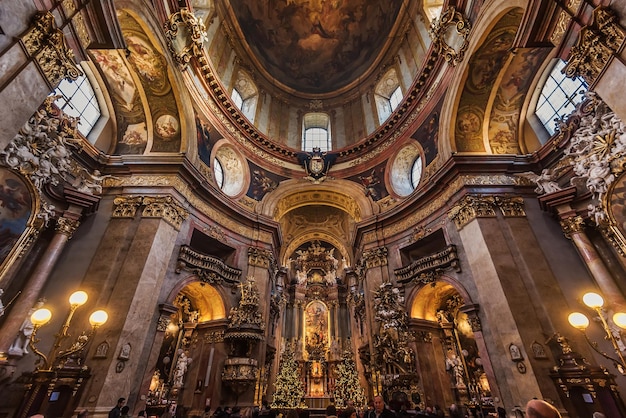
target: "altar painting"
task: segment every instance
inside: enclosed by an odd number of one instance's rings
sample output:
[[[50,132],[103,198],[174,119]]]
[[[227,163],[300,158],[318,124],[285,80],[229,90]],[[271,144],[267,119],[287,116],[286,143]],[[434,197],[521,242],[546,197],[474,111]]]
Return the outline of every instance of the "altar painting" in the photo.
[[[328,316],[329,314],[327,306],[321,301],[313,301],[306,307],[305,314],[305,345],[308,356],[311,357],[314,353],[323,352],[328,345],[329,341],[328,334],[329,336],[329,325]]]
[[[28,188],[24,182],[20,177],[10,170],[5,168],[0,168],[0,266],[4,266],[17,243],[26,230],[27,224],[32,212],[32,199]]]

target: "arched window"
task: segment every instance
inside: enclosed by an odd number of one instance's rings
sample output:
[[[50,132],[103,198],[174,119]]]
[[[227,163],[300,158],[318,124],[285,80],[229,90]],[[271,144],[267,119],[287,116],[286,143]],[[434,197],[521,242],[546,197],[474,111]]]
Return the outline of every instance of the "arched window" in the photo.
[[[410,179],[411,179],[411,183],[414,190],[417,188],[421,179],[423,169],[422,160],[421,156],[419,154],[412,165]]]
[[[254,122],[255,117],[258,94],[256,86],[248,75],[243,71],[238,71],[233,90],[231,93],[231,97],[235,105],[240,109],[243,114],[250,122]]]
[[[580,77],[573,79],[566,77],[562,71],[566,64],[563,60],[558,60],[551,71],[543,87],[536,107],[535,114],[549,133],[552,135],[556,132],[556,124],[555,119],[559,119],[569,114],[574,110],[576,105],[582,101],[583,97],[580,91],[586,91],[588,87],[584,80]]]
[[[89,79],[83,74],[73,81],[64,78],[52,94],[60,97],[54,102],[58,107],[64,111],[67,115],[80,118],[78,126],[78,130],[83,136],[87,137],[101,116],[101,112],[99,104]]]
[[[303,118],[303,132],[302,149],[309,152],[313,151],[313,148],[319,148],[323,152],[329,151],[333,148],[331,146],[330,123],[330,119],[328,115],[324,113],[306,113]]]
[[[388,118],[401,102],[403,98],[399,80],[395,69],[390,69],[377,84],[375,90],[375,98],[379,120],[381,124]]]
[[[220,161],[216,158],[214,158],[213,163],[214,161],[213,167],[214,175],[216,183],[220,189],[222,189],[224,185],[224,175],[223,168]]]

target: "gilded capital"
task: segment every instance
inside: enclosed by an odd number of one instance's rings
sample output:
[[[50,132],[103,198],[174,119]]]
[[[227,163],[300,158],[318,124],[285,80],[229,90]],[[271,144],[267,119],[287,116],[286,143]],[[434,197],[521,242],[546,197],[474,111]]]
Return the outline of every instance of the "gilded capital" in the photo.
[[[114,199],[114,206],[112,216],[114,218],[134,218],[137,210],[142,203],[143,197],[139,196],[121,196]]]
[[[56,224],[55,232],[69,236],[68,239],[71,239],[74,233],[80,224],[78,220],[71,219],[63,217],[60,217],[57,221],[57,226]]]
[[[142,217],[149,218],[161,218],[178,230],[188,215],[188,211],[175,199],[171,196],[149,196],[143,198],[142,203],[144,206],[142,213]]]
[[[495,198],[491,196],[477,196],[467,195],[452,208],[448,214],[449,219],[453,220],[459,230],[472,220],[479,217],[496,217],[495,206]]]
[[[584,228],[584,219],[580,216],[572,216],[561,220],[560,219],[560,223],[566,237],[571,240],[571,234],[583,232]]]
[[[273,254],[270,250],[267,250],[256,247],[249,247],[248,252],[248,264],[252,266],[256,266],[268,269],[272,263],[273,259],[274,259]]]
[[[502,213],[504,217],[522,217],[526,216],[524,208],[524,201],[522,197],[516,196],[496,196],[496,203]]]
[[[363,252],[362,256],[362,260],[364,261],[366,269],[385,266],[388,264],[388,258],[387,260],[388,251],[386,247],[378,247],[373,249],[369,250]]]

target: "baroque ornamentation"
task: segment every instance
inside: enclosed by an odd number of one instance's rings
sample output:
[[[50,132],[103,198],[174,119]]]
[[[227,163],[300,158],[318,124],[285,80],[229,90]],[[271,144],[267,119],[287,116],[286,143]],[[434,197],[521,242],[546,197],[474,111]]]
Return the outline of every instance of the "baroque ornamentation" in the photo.
[[[190,246],[184,245],[180,248],[178,258],[176,272],[178,275],[183,269],[199,276],[203,282],[211,284],[221,283],[225,281],[231,284],[238,282],[242,272],[238,269],[228,266],[219,258],[203,254],[193,250]]]
[[[412,349],[408,345],[410,339],[408,329],[408,316],[404,308],[404,299],[399,290],[390,283],[383,283],[374,294],[374,318],[379,324],[379,328],[378,333],[375,337],[374,346],[375,351],[373,364],[380,365],[390,364],[396,367],[403,374],[410,373],[413,369],[414,354]]]
[[[57,185],[63,183],[66,175],[71,171],[71,153],[80,148],[82,141],[77,130],[77,119],[68,116],[64,113],[53,107],[54,97],[48,97],[8,145],[4,151],[0,152],[0,161],[8,167],[18,171],[30,179],[40,193],[45,184]]]
[[[572,234],[582,232],[584,229],[584,223],[585,225],[584,219],[580,216],[573,216],[560,220],[560,223],[565,235],[569,239],[571,239]]]
[[[68,78],[75,81],[82,73],[75,63],[72,50],[67,46],[64,34],[60,29],[56,28],[55,19],[52,13],[47,12],[39,12],[34,16],[32,25],[21,39],[27,52],[38,64],[45,76],[51,86],[56,87],[62,79]]]
[[[593,200],[589,207],[589,214],[598,226],[603,227],[607,225],[607,192],[615,180],[617,174],[623,173],[626,154],[626,126],[604,102],[593,92],[586,92],[587,101],[582,104],[582,113],[578,127],[573,133],[568,146],[565,151],[576,175],[571,181],[573,185],[585,188],[593,194]]]
[[[70,219],[65,217],[61,217],[57,219],[57,224],[55,230],[58,233],[65,234],[70,240],[74,233],[80,224],[79,220]]]
[[[273,253],[269,250],[262,249],[257,247],[248,247],[248,264],[251,266],[256,266],[264,268],[269,269],[272,264],[274,260]]]
[[[143,200],[142,196],[121,196],[114,199],[114,206],[112,214],[112,218],[134,218],[137,210],[140,206]]]
[[[181,206],[179,202],[175,200],[172,196],[148,196],[143,198],[142,204],[145,205],[141,217],[154,218],[161,218],[179,230],[182,223],[188,215],[188,211]]]
[[[168,329],[167,328],[171,322],[171,316],[166,314],[161,314],[158,319],[157,326],[157,331],[164,332]]]
[[[186,8],[182,8],[177,12],[172,14],[164,25],[166,41],[168,48],[174,59],[178,64],[181,70],[185,70],[192,57],[200,55],[203,43],[208,40],[206,29],[202,21],[196,17],[191,11]]]
[[[411,281],[415,281],[419,283],[431,283],[435,281],[445,269],[451,268],[460,273],[459,260],[455,245],[448,245],[445,249],[430,255],[426,256],[414,261],[407,266],[394,270],[398,282],[403,283],[407,283]]]
[[[365,263],[365,268],[368,269],[376,267],[382,267],[387,265],[388,261],[387,257],[388,255],[388,251],[386,247],[378,247],[373,249],[369,250],[363,252],[362,259]]]
[[[564,70],[567,77],[574,78],[580,76],[584,78],[588,85],[592,87],[600,74],[613,55],[617,55],[626,37],[626,32],[619,23],[616,15],[609,7],[601,6],[593,11],[593,23],[584,27],[580,30],[577,42],[571,49],[567,64]]]
[[[228,327],[230,335],[230,329],[244,329],[255,328],[262,331],[265,327],[265,323],[259,310],[259,293],[254,276],[248,276],[246,283],[240,283],[241,294],[241,298],[237,307],[232,307],[228,318],[229,322]],[[259,333],[258,339],[262,338]]]
[[[448,214],[449,219],[453,220],[459,230],[475,218],[486,217],[496,217],[496,209],[499,209],[504,217],[521,217],[526,216],[524,208],[524,203],[523,198],[515,196],[503,196],[497,195],[493,196],[473,195],[467,195],[453,207]]]
[[[453,6],[449,6],[431,26],[429,30],[429,34],[435,46],[436,52],[443,55],[446,61],[454,66],[462,61],[469,44],[468,39],[471,27],[469,22],[466,17]]]
[[[495,198],[492,196],[477,196],[467,195],[450,210],[447,216],[455,222],[457,229],[460,229],[475,218],[484,217],[496,217],[495,206]]]

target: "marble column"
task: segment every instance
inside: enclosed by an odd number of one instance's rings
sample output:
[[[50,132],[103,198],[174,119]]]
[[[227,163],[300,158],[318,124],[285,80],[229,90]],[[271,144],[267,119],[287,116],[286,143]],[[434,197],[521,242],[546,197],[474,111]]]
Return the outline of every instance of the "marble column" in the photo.
[[[616,311],[624,311],[626,308],[624,301],[624,297],[615,282],[612,276],[602,260],[600,256],[584,231],[584,220],[579,216],[570,216],[562,218],[560,222],[566,237],[571,239],[598,286],[599,290],[606,299],[610,307]]]
[[[24,354],[20,351],[9,352],[9,348],[14,340],[19,331],[21,325],[28,314],[37,301],[53,269],[61,255],[68,241],[72,236],[80,224],[79,219],[81,215],[71,212],[65,212],[63,216],[57,220],[57,224],[55,229],[55,233],[42,257],[37,264],[33,272],[23,288],[13,307],[10,311],[0,331],[0,352],[20,357]]]

